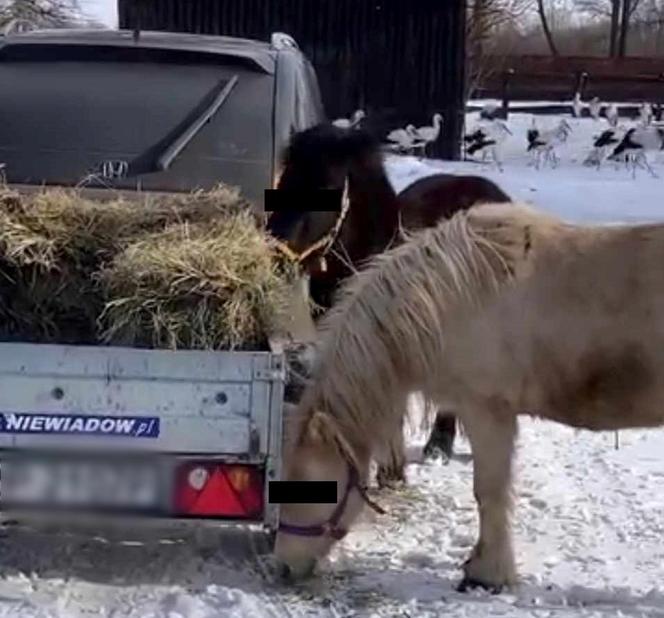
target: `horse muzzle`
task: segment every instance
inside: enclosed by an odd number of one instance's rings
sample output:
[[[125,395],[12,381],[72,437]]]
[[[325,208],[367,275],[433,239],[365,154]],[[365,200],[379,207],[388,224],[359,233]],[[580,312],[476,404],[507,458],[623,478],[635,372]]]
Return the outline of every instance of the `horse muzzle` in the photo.
[[[314,573],[316,565],[316,559],[310,559],[297,564],[293,564],[282,561],[277,561],[276,573],[280,582],[286,584],[292,584],[312,577]]]

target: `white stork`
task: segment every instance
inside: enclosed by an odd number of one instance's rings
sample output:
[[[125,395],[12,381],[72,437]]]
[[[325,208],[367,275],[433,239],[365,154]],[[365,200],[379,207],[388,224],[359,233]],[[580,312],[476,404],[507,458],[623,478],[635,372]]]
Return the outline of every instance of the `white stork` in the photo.
[[[647,170],[653,178],[658,177],[646,158],[649,152],[658,152],[664,149],[664,129],[657,127],[649,126],[651,127],[637,127],[629,129],[621,141],[609,157],[609,159],[616,162],[620,161],[631,162],[632,166],[632,173],[633,179],[636,175],[636,168],[641,167]]]
[[[346,118],[340,118],[334,121],[333,125],[339,128],[348,129],[353,128],[358,125],[364,119],[366,115],[363,110],[356,110],[350,119]]]
[[[578,118],[582,117],[583,104],[581,100],[581,96],[580,92],[576,92],[573,102],[573,115]]]
[[[438,138],[442,126],[443,118],[441,114],[437,113],[433,115],[433,126],[426,126],[415,129],[415,136],[424,142],[423,150],[426,154],[426,146],[431,143],[435,142]]]
[[[650,125],[652,121],[653,117],[653,111],[652,106],[648,103],[643,103],[640,107],[639,114],[641,121],[642,126],[646,127]]]
[[[412,150],[414,146],[414,137],[413,133],[416,128],[411,124],[404,129],[397,129],[393,130],[386,136],[388,141],[392,143],[393,148],[401,152],[407,152]]]
[[[544,163],[549,162],[552,167],[557,167],[559,160],[556,153],[557,147],[566,141],[572,129],[563,117],[557,126],[549,129],[541,130],[537,128],[535,118],[533,115],[531,128],[527,132],[528,150],[533,158],[532,162],[536,169],[540,169],[540,165],[542,154],[544,158]]]
[[[606,117],[609,125],[615,128],[618,124],[619,118],[619,113],[616,104],[611,104],[607,109],[606,113]]]

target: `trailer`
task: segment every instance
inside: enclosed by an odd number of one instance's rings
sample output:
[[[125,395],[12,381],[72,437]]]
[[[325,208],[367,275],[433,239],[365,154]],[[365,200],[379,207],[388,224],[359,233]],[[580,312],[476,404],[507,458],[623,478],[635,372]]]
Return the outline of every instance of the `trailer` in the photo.
[[[277,506],[267,501],[268,483],[280,473],[282,409],[285,376],[284,355],[267,352],[218,352],[146,350],[110,347],[90,347],[4,343],[0,345],[0,494],[3,515],[13,518],[60,511],[106,515],[115,513],[162,519],[208,519],[234,523],[259,523],[269,530],[277,526]]]
[[[268,501],[269,482],[280,477],[283,413],[287,369],[283,338],[313,337],[313,324],[306,305],[306,285],[293,293],[293,310],[267,351],[180,351],[12,342],[0,342],[0,514],[3,520],[73,522],[78,516],[169,523],[255,524],[274,532],[278,523],[278,506]],[[81,188],[88,196],[102,201],[120,194],[127,198],[212,188],[219,180],[239,187],[262,213],[263,190],[275,187],[281,153],[291,134],[325,119],[314,71],[291,37],[276,32],[268,43],[224,37],[125,31],[44,31],[0,36],[0,85],[8,85],[0,109],[7,121],[0,128],[0,161],[6,182],[18,191],[33,191],[44,185]]]

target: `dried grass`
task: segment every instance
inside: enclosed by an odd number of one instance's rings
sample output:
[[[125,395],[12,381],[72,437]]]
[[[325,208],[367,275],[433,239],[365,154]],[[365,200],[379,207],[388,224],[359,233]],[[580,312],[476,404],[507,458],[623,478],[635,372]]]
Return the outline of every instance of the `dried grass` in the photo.
[[[265,235],[258,229],[246,203],[235,190],[220,187],[212,191],[164,197],[146,197],[141,203],[119,199],[99,202],[83,198],[77,191],[57,189],[26,196],[0,188],[0,338],[7,340],[93,344],[98,342],[173,348],[237,349],[263,345],[272,314],[280,307],[291,274],[276,262]]]
[[[271,331],[275,314],[285,309],[290,291],[290,273],[276,263],[265,236],[256,228],[249,214],[239,214],[211,226],[179,224],[128,246],[99,277],[110,301],[100,319],[105,342],[127,345],[165,348],[212,349],[260,348],[265,346],[267,334]]]

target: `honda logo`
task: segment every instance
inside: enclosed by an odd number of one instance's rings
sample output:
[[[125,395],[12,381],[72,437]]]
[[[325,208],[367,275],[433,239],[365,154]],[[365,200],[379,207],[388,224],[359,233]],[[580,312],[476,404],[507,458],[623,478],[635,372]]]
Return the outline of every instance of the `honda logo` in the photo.
[[[128,170],[128,164],[126,161],[114,160],[109,160],[101,163],[99,169],[99,175],[106,179],[117,179],[126,177]]]

